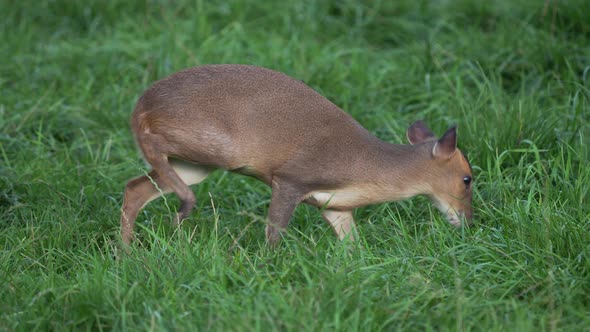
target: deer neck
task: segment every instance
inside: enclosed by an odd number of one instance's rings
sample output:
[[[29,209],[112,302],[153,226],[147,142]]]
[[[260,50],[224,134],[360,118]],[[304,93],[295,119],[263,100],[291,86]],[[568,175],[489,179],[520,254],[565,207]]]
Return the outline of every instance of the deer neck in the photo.
[[[362,150],[354,164],[349,170],[348,181],[337,188],[326,190],[315,190],[309,194],[310,203],[323,207],[339,209],[348,209],[376,203],[401,200],[422,194],[428,194],[429,188],[424,177],[425,167],[425,156],[429,156],[428,147],[424,146],[398,145],[380,142],[372,142],[370,146]]]
[[[427,194],[430,192],[429,177],[432,172],[431,167],[431,159],[432,144],[428,143],[416,145],[408,145],[392,144],[380,141],[378,148],[370,150],[371,172],[372,176],[368,177],[364,177],[364,182],[368,184],[370,188],[384,197],[384,201],[394,201],[409,198],[418,195]]]

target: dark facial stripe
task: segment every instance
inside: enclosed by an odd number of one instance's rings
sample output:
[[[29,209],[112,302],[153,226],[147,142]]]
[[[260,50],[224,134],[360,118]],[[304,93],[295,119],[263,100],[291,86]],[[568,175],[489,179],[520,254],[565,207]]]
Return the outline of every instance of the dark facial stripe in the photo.
[[[472,172],[472,167],[469,161],[466,157],[464,153],[461,150],[461,154],[464,159],[467,163],[469,167],[471,172]]]

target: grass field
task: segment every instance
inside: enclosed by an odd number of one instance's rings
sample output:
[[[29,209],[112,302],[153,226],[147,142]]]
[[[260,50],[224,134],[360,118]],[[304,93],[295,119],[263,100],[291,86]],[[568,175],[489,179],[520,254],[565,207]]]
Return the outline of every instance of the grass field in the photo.
[[[0,210],[0,330],[15,331],[47,330],[316,331],[320,330],[573,331],[590,329],[590,147],[590,2],[586,1],[228,1],[216,3],[205,1],[5,1],[0,1]],[[459,127],[459,145],[474,165],[475,227],[456,231],[424,198],[357,209],[359,243],[340,243],[315,208],[299,206],[285,238],[276,250],[265,247],[263,227],[271,192],[262,182],[220,171],[195,188],[197,208],[179,230],[169,224],[179,204],[174,195],[153,202],[139,215],[137,240],[127,258],[118,260],[120,208],[125,181],[148,170],[133,143],[128,121],[136,99],[152,82],[183,68],[206,63],[244,63],[269,67],[301,79],[348,112],[377,136],[389,142],[405,142],[405,130],[411,122],[424,118],[438,135],[454,123]]]

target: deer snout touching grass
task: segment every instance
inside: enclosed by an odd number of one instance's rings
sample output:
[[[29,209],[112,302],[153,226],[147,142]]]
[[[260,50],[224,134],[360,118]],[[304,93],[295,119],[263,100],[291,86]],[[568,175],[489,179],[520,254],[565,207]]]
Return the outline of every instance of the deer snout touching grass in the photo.
[[[472,220],[472,195],[471,191],[472,185],[472,170],[470,164],[464,155],[456,146],[457,136],[455,127],[448,129],[439,140],[422,121],[417,121],[407,129],[407,138],[411,145],[417,147],[422,145],[431,150],[424,155],[422,161],[417,161],[415,167],[419,168],[421,173],[421,181],[427,183],[428,190],[421,193],[428,196],[439,210],[446,216],[449,223],[458,227],[463,225],[463,220],[468,222]]]
[[[133,134],[145,159],[153,168],[148,174],[129,181],[126,186],[121,218],[122,240],[126,245],[132,241],[134,224],[139,211],[149,202],[162,194],[174,192],[182,202],[175,222],[180,222],[188,216],[195,204],[195,197],[189,186],[203,181],[214,169],[223,169],[254,177],[268,184],[272,189],[266,232],[267,242],[275,244],[286,229],[295,207],[302,202],[317,206],[340,239],[354,238],[353,210],[364,205],[405,199],[418,195],[427,195],[453,226],[460,226],[463,219],[472,219],[471,194],[472,174],[469,162],[457,147],[456,127],[450,128],[438,139],[422,121],[417,121],[407,129],[408,145],[392,144],[379,140],[338,107],[302,82],[275,71],[259,67],[242,65],[206,65],[181,71],[155,83],[139,98],[131,119]]]

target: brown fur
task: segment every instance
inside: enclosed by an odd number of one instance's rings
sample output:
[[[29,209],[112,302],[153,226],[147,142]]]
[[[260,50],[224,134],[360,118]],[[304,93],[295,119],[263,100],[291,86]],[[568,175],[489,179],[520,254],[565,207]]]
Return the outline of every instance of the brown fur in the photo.
[[[323,214],[327,220],[338,219],[340,230],[336,230],[341,239],[354,228],[350,210],[364,205],[407,198],[421,194],[430,196],[453,224],[457,223],[461,214],[471,218],[471,193],[461,179],[472,174],[467,162],[456,146],[456,132],[452,127],[439,141],[421,121],[408,128],[408,138],[413,145],[394,145],[379,140],[356,122],[352,117],[303,83],[278,72],[258,67],[239,65],[209,65],[183,70],[153,84],[138,101],[131,120],[133,132],[146,160],[153,168],[149,175],[132,180],[127,184],[121,218],[123,242],[131,242],[134,221],[140,209],[160,193],[151,182],[158,184],[162,193],[175,192],[182,202],[177,221],[186,218],[194,206],[195,198],[188,185],[199,183],[212,169],[220,168],[256,177],[273,187],[266,238],[273,244],[279,239],[279,232],[286,228],[294,208],[302,201],[343,213]]]

